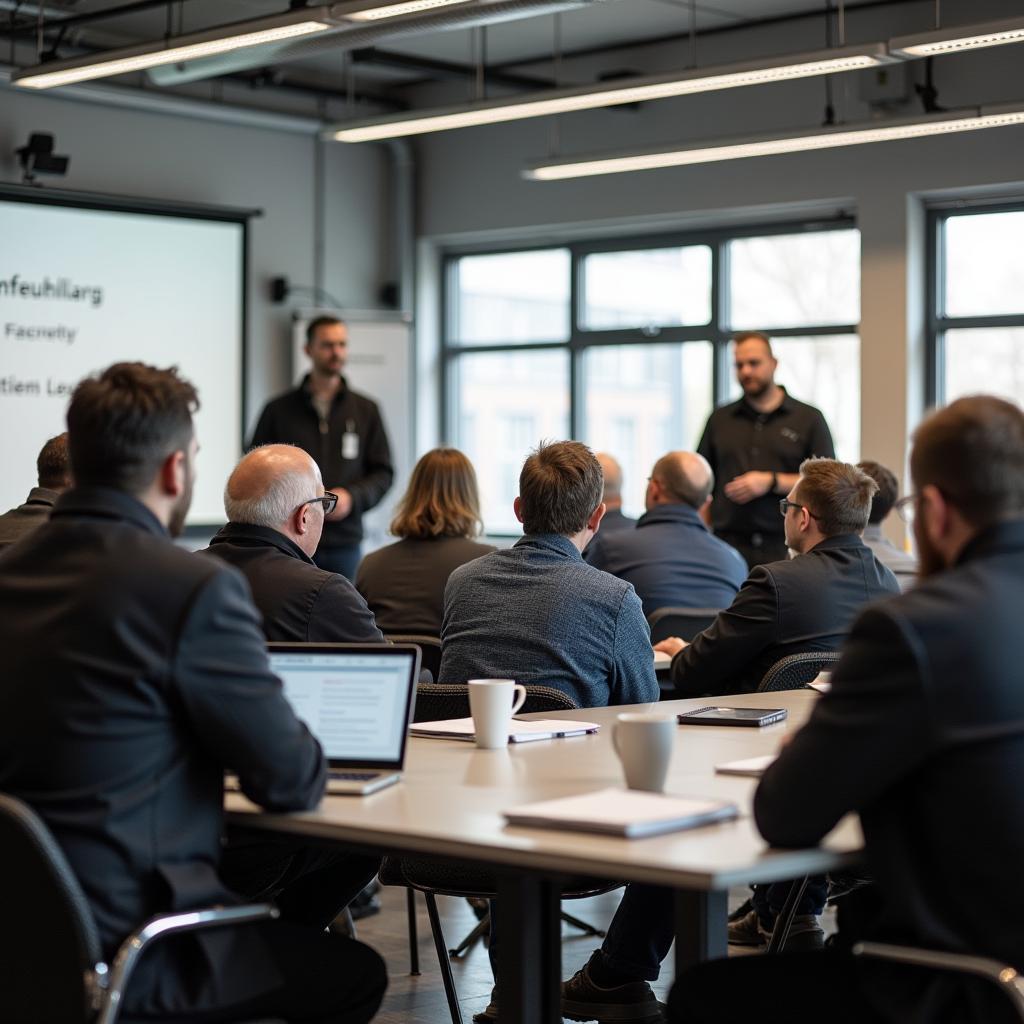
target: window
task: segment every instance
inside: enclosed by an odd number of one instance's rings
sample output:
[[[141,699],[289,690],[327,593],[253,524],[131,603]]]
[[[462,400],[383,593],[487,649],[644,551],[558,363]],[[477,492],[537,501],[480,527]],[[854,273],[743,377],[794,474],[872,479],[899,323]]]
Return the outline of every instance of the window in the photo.
[[[930,218],[931,250],[935,266],[931,275],[929,400],[939,405],[970,393],[987,392],[1024,404],[1024,249],[1019,242],[1024,228],[1024,209],[1001,208],[982,211],[933,211]]]
[[[522,460],[540,440],[575,437],[618,458],[623,467],[625,512],[641,515],[647,478],[656,459],[671,449],[695,449],[710,411],[735,393],[727,347],[735,329],[762,329],[770,332],[780,364],[778,379],[795,397],[821,407],[829,420],[840,458],[859,458],[859,233],[846,221],[831,225],[575,244],[559,248],[448,256],[446,271],[444,354],[446,394],[444,436],[468,455],[478,472],[486,531],[494,535],[520,533],[512,511]]]

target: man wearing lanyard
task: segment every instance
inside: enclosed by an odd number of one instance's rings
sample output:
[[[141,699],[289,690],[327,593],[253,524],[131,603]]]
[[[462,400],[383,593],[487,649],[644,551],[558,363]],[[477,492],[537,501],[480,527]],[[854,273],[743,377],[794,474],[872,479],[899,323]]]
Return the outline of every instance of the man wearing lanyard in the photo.
[[[378,407],[371,399],[350,390],[342,373],[347,359],[348,341],[346,325],[338,318],[325,316],[309,322],[305,350],[313,366],[299,386],[266,404],[248,447],[277,443],[293,444],[305,450],[316,461],[327,489],[338,495],[337,505],[326,521],[315,559],[318,567],[353,579],[361,554],[362,514],[377,505],[391,486],[394,474],[389,444]]]
[[[773,380],[777,365],[768,336],[758,332],[746,332],[736,335],[734,353],[736,374],[744,397],[711,413],[697,450],[711,465],[715,479],[710,521],[715,534],[738,550],[751,567],[788,557],[782,523],[778,513],[778,499],[787,495],[799,478],[800,463],[811,457],[835,458],[832,436],[820,410],[793,398]]]

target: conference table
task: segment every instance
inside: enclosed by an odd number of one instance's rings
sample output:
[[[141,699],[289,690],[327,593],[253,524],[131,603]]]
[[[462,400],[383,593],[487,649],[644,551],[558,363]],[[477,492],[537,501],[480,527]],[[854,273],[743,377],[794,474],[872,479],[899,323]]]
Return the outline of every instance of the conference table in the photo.
[[[658,884],[675,890],[676,973],[698,961],[727,954],[727,897],[730,886],[781,881],[850,866],[857,861],[863,838],[856,818],[844,819],[817,849],[769,850],[757,832],[750,811],[756,779],[715,773],[715,764],[776,752],[785,734],[803,724],[819,696],[812,689],[562,712],[525,717],[574,719],[598,723],[602,729],[593,735],[520,744],[491,752],[457,740],[410,738],[403,781],[367,797],[327,796],[314,811],[286,815],[262,813],[239,794],[226,798],[231,823],[357,849],[409,853],[478,862],[494,868],[503,915],[498,975],[503,1020],[543,1024],[560,1021],[559,997],[561,977],[559,894],[563,879],[581,876]],[[708,705],[787,708],[787,721],[763,728],[678,726],[665,792],[673,795],[732,799],[739,807],[739,817],[732,821],[640,840],[507,825],[501,811],[520,805],[623,785],[621,770],[611,742],[611,725],[623,710],[672,714]]]

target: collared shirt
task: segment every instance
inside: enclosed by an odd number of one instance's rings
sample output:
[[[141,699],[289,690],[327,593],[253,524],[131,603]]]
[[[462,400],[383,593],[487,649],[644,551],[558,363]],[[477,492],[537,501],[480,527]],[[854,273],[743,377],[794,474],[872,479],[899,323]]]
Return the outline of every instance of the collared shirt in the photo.
[[[747,564],[736,550],[709,532],[695,509],[682,503],[657,505],[640,518],[634,530],[605,534],[603,525],[585,554],[587,562],[632,584],[641,599],[646,616],[663,607],[720,608],[728,606],[747,575]]]
[[[215,556],[240,570],[248,581],[256,607],[261,612],[263,631],[269,641],[380,643],[384,640],[365,601],[346,578],[319,568],[291,539],[274,529],[229,521],[212,539],[210,547],[201,553]]]
[[[715,475],[715,486],[711,508],[713,528],[719,534],[735,533],[748,538],[756,533],[780,541],[784,538],[784,525],[778,509],[779,494],[770,492],[744,505],[734,503],[724,495],[724,486],[738,476],[750,471],[797,473],[802,462],[813,456],[835,458],[834,445],[825,419],[818,409],[793,398],[783,389],[784,397],[779,407],[768,413],[760,413],[744,398],[715,410],[709,418],[697,450],[707,459]]]
[[[865,543],[874,553],[876,557],[894,573],[902,591],[910,590],[917,581],[918,571],[917,559],[898,548],[883,536],[881,523],[867,525],[862,535]]]
[[[48,519],[61,492],[43,487],[32,487],[25,503],[0,516],[0,551],[32,532]]]
[[[656,701],[659,697],[647,622],[632,586],[585,563],[575,545],[564,536],[553,534],[526,535],[511,548],[488,554],[453,570],[446,589],[439,682],[464,682],[473,678],[512,678],[521,683],[550,685],[574,697],[582,708]]]

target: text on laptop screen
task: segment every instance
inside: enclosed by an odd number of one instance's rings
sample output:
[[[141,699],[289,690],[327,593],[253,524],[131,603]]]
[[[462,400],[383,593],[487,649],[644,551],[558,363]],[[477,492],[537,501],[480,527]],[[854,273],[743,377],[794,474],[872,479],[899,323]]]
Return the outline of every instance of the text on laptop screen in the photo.
[[[406,700],[414,655],[377,656],[360,653],[295,653],[271,652],[270,657],[272,669],[282,679],[285,695],[296,714],[318,738],[328,759],[350,761],[400,761],[406,720]]]

